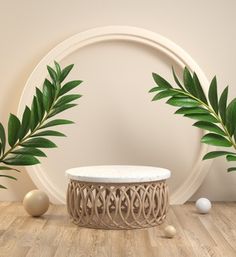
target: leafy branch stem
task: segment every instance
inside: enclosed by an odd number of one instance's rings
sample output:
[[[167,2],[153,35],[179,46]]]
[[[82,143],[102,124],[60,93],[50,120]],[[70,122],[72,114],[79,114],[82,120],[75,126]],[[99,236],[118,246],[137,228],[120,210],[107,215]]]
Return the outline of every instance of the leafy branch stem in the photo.
[[[4,166],[0,166],[0,170],[13,170],[20,171],[11,166],[19,166],[34,165],[39,163],[38,157],[46,157],[46,154],[39,148],[52,148],[56,147],[55,143],[44,137],[51,136],[61,137],[66,135],[55,130],[44,130],[45,128],[60,125],[64,125],[73,123],[72,121],[64,119],[56,119],[46,122],[47,120],[64,111],[77,105],[76,103],[71,103],[82,96],[78,94],[66,94],[78,86],[83,82],[80,80],[69,81],[62,85],[61,84],[69,74],[74,65],[72,64],[67,66],[62,70],[60,66],[55,60],[55,69],[47,65],[47,69],[50,76],[50,79],[45,78],[42,89],[36,88],[36,92],[33,98],[31,108],[26,106],[21,120],[13,114],[10,114],[8,122],[8,134],[6,134],[5,129],[0,121],[0,164],[4,162]],[[6,175],[1,175],[1,177],[5,177],[17,180],[15,177]],[[0,183],[0,188],[7,188],[2,185]],[[40,133],[37,131],[43,129]],[[8,146],[7,150],[5,151],[7,144]]]
[[[224,124],[220,116],[208,105],[202,101],[198,98],[191,94],[185,91],[177,89],[173,89],[173,91],[175,91],[179,93],[183,94],[197,101],[201,105],[205,107],[217,120],[221,125],[228,139],[232,144],[233,147],[236,151],[236,144],[230,135],[229,131],[228,130]]]
[[[41,127],[48,118],[48,117],[51,113],[51,111],[53,108],[54,103],[53,102],[51,109],[50,107],[49,111],[42,120],[35,128],[34,130],[33,130],[21,140],[18,142],[7,151],[4,153],[0,159],[0,162],[3,162],[6,157],[15,149],[20,145],[26,141],[28,139],[34,135],[37,130],[41,128]]]

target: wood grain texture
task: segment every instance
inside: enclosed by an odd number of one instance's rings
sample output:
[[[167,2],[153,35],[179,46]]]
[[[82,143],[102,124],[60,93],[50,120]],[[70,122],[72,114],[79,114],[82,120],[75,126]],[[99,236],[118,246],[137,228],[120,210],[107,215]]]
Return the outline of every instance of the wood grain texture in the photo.
[[[236,257],[236,222],[235,218],[236,210],[236,203],[213,203],[213,208],[210,214],[202,215],[197,213],[193,203],[189,203],[179,206],[171,206],[168,213],[167,220],[160,226],[145,229],[122,231],[96,230],[92,229],[80,228],[70,222],[65,206],[59,206],[51,205],[47,214],[40,218],[33,218],[27,215],[24,210],[21,203],[14,203],[0,202],[0,257],[90,257],[164,257],[227,257]],[[163,228],[168,224],[174,225],[177,230],[176,238],[170,239],[164,237]]]

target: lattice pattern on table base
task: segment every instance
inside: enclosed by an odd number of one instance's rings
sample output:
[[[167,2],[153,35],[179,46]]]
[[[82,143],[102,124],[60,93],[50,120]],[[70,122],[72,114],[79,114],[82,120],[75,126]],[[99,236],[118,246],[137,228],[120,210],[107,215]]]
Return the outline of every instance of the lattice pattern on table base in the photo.
[[[168,189],[165,181],[161,181],[140,183],[109,184],[99,183],[90,183],[71,180],[69,183],[67,193],[67,209],[74,223],[80,226],[85,227],[104,229],[129,229],[149,227],[160,224],[165,219],[168,207]]]

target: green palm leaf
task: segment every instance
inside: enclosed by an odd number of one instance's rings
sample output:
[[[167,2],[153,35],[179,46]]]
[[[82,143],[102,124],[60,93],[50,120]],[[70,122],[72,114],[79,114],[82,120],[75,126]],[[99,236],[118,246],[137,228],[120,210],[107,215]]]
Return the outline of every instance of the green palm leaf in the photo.
[[[175,114],[184,114],[182,115],[187,114],[209,114],[208,110],[205,109],[200,107],[192,107],[188,108],[184,107],[182,107],[176,111]]]
[[[208,104],[208,102],[202,87],[198,78],[197,74],[194,71],[193,76],[193,81],[196,89],[197,95],[197,96],[203,103]]]
[[[162,91],[155,95],[153,99],[151,100],[154,101],[159,100],[163,98],[170,97],[168,96],[173,96],[180,93],[178,93],[178,92],[170,90],[164,90],[166,91]]]
[[[219,111],[223,124],[227,123],[226,122],[226,109],[227,105],[228,91],[228,86],[227,86],[222,93],[219,101]]]
[[[15,155],[15,156],[4,159],[3,163],[10,165],[23,166],[34,165],[40,163],[38,159],[33,156],[20,154],[19,155]]]
[[[32,132],[36,127],[39,122],[38,113],[38,109],[36,96],[34,96],[33,101],[31,107],[31,111],[30,124],[30,128]]]
[[[58,64],[55,60],[54,62],[56,70],[56,73],[59,78],[61,75],[61,68],[59,64],[59,62]]]
[[[187,67],[184,68],[183,77],[184,85],[188,92],[189,92],[194,96],[198,95],[197,94],[195,88],[194,82],[191,74],[187,68]]]
[[[221,128],[214,124],[208,121],[199,121],[193,124],[193,126],[195,126],[199,128],[213,132],[215,132],[215,133],[220,135],[227,136],[226,134]]]
[[[20,146],[27,147],[45,148],[53,148],[57,147],[53,142],[48,139],[40,137],[36,137],[38,138],[32,138],[25,142],[20,144]]]
[[[148,92],[150,93],[160,91],[165,90],[165,88],[159,87],[155,87],[151,88]]]
[[[170,98],[167,102],[168,104],[179,107],[196,107],[200,105],[196,100],[186,97],[174,97]]]
[[[235,128],[236,124],[236,98],[232,100],[228,106],[226,110],[226,126],[229,132],[229,133],[231,137],[234,133]]]
[[[231,154],[230,154],[226,156],[227,161],[236,161],[236,156]]]
[[[236,171],[236,167],[230,167],[232,168],[228,168],[227,171],[229,172]]]
[[[52,112],[47,116],[50,118],[60,113],[73,107],[77,106],[77,104],[67,104],[57,107],[53,108]]]
[[[82,80],[77,80],[69,81],[63,85],[61,84],[68,75],[74,65],[70,65],[62,69],[58,63],[54,61],[55,69],[49,66],[47,68],[50,79],[45,79],[41,89],[37,87],[30,109],[27,105],[25,108],[21,120],[13,114],[10,114],[8,125],[8,134],[7,134],[9,149],[6,150],[6,134],[3,126],[0,122],[0,170],[5,170],[9,171],[14,170],[19,171],[11,166],[34,165],[39,163],[38,157],[46,157],[46,154],[38,148],[52,148],[56,147],[55,143],[43,137],[52,136],[64,137],[64,134],[54,130],[43,130],[46,128],[61,125],[72,124],[73,121],[62,119],[57,119],[51,120],[50,118],[64,111],[77,105],[71,102],[81,97],[81,95],[75,94],[66,95],[67,93],[81,84]],[[0,175],[3,176],[10,178],[8,175]],[[0,188],[5,188],[2,184]]]
[[[30,121],[29,123],[31,116],[31,112],[28,106],[26,106],[24,111],[22,119],[22,123],[19,131],[19,137],[20,141],[24,136],[25,138],[25,136],[29,130],[30,126]]]
[[[212,159],[217,157],[224,156],[230,154],[234,154],[232,155],[236,154],[236,153],[225,151],[214,151],[207,153],[203,158],[203,160]]]
[[[37,103],[38,117],[40,122],[43,118],[45,113],[45,109],[43,105],[43,94],[40,89],[36,88],[36,97]]]
[[[60,78],[59,77],[60,83],[64,81],[64,80],[72,69],[74,65],[72,64],[66,67],[62,70]]]
[[[69,120],[63,119],[57,119],[52,121],[51,121],[42,126],[41,126],[40,130],[41,129],[54,126],[63,125],[69,124],[73,124],[74,122]]]
[[[60,132],[51,130],[47,130],[45,131],[39,132],[31,136],[33,137],[37,137],[48,136],[52,136],[65,137],[66,135]]]
[[[46,157],[46,154],[40,150],[36,148],[30,147],[22,147],[24,148],[20,148],[16,150],[12,151],[12,153],[17,154],[27,155],[31,155],[41,157]]]
[[[172,65],[172,73],[175,81],[178,86],[184,91],[184,88],[180,82],[177,76],[173,67]]]
[[[172,88],[172,86],[163,78],[159,75],[155,73],[152,73],[153,78],[156,83],[159,87],[169,89],[167,88]]]
[[[48,112],[53,102],[54,97],[54,93],[53,86],[46,78],[43,86],[43,104],[46,111]]]
[[[157,93],[152,100],[159,100],[163,98],[168,98],[166,103],[180,108],[174,114],[181,114],[185,117],[197,120],[199,120],[192,125],[201,129],[207,130],[210,132],[202,137],[201,142],[206,144],[223,147],[233,147],[236,151],[236,98],[232,100],[227,107],[228,87],[226,87],[220,96],[218,101],[217,83],[216,76],[212,80],[208,92],[208,99],[204,92],[201,84],[195,71],[191,74],[187,67],[184,68],[183,73],[183,86],[176,75],[172,66],[172,73],[175,81],[178,86],[177,88],[171,86],[171,84],[157,73],[153,73],[152,75],[155,82],[156,86],[149,91],[151,93]],[[221,156],[226,156],[227,161],[236,161],[236,153],[227,151],[214,151],[206,154],[203,158],[205,160],[215,158]],[[236,167],[228,168],[228,171],[235,171]]]
[[[54,107],[56,107],[54,108],[60,107],[75,100],[80,98],[81,96],[82,98],[82,95],[76,94],[72,94],[70,95],[62,96],[56,103]]]
[[[19,130],[21,126],[21,124],[19,120],[15,115],[11,114],[10,115],[8,123],[8,142],[10,146],[12,146],[17,142],[19,133]]]
[[[5,152],[6,140],[5,130],[1,122],[0,123],[0,137],[2,152],[4,153]]]
[[[196,113],[198,114],[193,113],[195,114],[185,114],[184,116],[189,118],[197,120],[210,122],[217,123],[219,122],[214,116],[208,113],[209,114],[205,113],[201,114]]]
[[[218,113],[218,101],[217,88],[217,84],[216,77],[214,77],[211,82],[209,90],[209,94],[208,95],[210,103],[215,112]]]
[[[65,94],[78,86],[83,82],[80,80],[74,80],[76,81],[71,81],[65,84],[61,89],[59,93],[59,96],[61,96]]]
[[[233,144],[224,137],[220,135],[214,133],[210,133],[202,137],[201,142],[207,144],[215,146],[229,147],[233,146],[231,145]]]
[[[57,73],[49,66],[47,66],[47,69],[50,76],[53,81],[56,82],[57,80]]]

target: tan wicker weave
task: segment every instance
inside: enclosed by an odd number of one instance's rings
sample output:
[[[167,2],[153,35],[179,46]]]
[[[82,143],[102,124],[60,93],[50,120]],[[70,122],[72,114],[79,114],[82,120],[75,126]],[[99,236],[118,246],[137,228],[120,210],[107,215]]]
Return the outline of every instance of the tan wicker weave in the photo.
[[[164,180],[141,183],[99,183],[83,182],[75,180],[70,180],[67,193],[67,209],[74,223],[82,227],[101,229],[134,229],[155,226],[163,222],[166,217],[168,206],[168,188]]]

